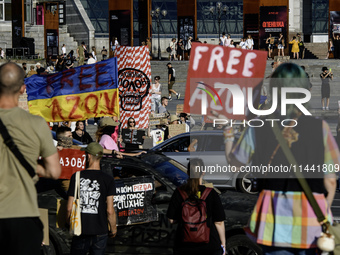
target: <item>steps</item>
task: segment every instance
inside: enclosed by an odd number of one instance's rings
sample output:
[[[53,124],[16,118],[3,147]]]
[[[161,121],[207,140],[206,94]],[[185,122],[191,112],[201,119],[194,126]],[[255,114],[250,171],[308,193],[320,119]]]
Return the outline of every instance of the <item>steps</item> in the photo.
[[[44,26],[42,25],[36,25],[32,26],[28,25],[26,27],[26,37],[29,37],[34,38],[35,48],[35,54],[39,54],[40,58],[44,58],[45,57],[44,52]],[[66,25],[64,26],[60,26],[59,31],[59,50],[58,54],[61,54],[61,48],[63,44],[66,44],[67,52],[67,53],[74,49],[75,53],[78,45],[76,41],[75,41],[73,37],[72,38],[68,32],[67,34],[67,27]]]
[[[7,48],[12,48],[12,28],[11,23],[9,23],[5,22],[7,23],[2,23],[0,27],[0,47],[5,50]]]
[[[86,12],[80,0],[70,0],[72,1],[67,1],[66,6],[66,11],[67,15],[66,16],[67,32],[73,36],[75,41],[77,41],[79,46],[83,40],[87,46],[94,46],[94,34],[95,30],[91,22],[88,17]]]
[[[310,58],[308,57],[314,55],[316,58],[321,59],[326,59],[328,51],[328,45],[325,41],[324,43],[304,43],[306,50],[305,55],[305,59],[306,59]],[[312,53],[312,55],[309,54]]]
[[[62,51],[61,49],[64,43],[66,45],[67,53],[68,54],[72,49],[74,52],[74,54],[76,54],[76,50],[78,46],[78,44],[74,39],[67,31],[67,27],[65,24],[64,26],[60,26],[59,31],[59,52],[61,55]]]
[[[44,37],[45,37],[44,32],[44,25],[30,25],[26,24],[25,32],[25,36],[30,38],[34,38],[35,52],[35,54],[39,54],[39,57],[37,58],[45,58],[45,53],[44,44],[45,46]]]
[[[312,53],[309,49],[305,48],[304,59],[318,59],[318,57]]]
[[[187,78],[188,65],[189,61],[172,61],[171,60],[172,66],[175,70],[176,76],[175,75],[176,81],[173,88],[176,92],[177,92],[181,94],[181,98],[184,98],[186,82]],[[161,77],[160,83],[162,84],[162,96],[167,96],[168,98],[168,69],[166,65],[169,61],[151,61],[151,65],[152,81],[153,82],[154,77],[158,75],[159,76]],[[175,98],[173,94],[172,96],[174,98]]]

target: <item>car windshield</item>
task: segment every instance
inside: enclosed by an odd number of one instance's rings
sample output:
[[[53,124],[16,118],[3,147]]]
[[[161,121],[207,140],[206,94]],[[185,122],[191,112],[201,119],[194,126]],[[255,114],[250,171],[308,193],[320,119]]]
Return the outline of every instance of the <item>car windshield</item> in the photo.
[[[185,183],[188,178],[187,172],[187,168],[182,165],[176,161],[162,155],[156,154],[145,154],[147,155],[141,157],[141,160],[152,165],[161,175],[173,183],[174,185],[179,186]]]

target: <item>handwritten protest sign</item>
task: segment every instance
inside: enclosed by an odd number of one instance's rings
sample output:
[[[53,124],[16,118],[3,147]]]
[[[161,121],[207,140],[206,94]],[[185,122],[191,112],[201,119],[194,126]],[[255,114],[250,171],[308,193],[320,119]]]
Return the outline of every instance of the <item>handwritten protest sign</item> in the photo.
[[[142,145],[144,142],[145,131],[144,130],[140,130],[122,129],[122,138],[124,143],[128,143]]]
[[[18,107],[19,107],[24,110],[28,111],[27,93],[26,92],[21,95],[19,97]]]
[[[89,65],[85,65],[53,74],[44,76],[34,75],[24,80],[27,88],[29,112],[33,114],[42,116],[47,121],[54,121],[52,122],[82,120],[93,117],[110,116],[114,116],[119,117],[118,78],[117,61],[115,57],[110,59]]]
[[[144,129],[148,128],[149,115],[151,110],[150,88],[151,84],[151,67],[148,46],[135,47],[117,46],[115,54],[118,59],[118,75],[119,89],[121,122],[123,129],[127,127],[128,118],[133,117],[136,121],[136,127]]]
[[[151,202],[155,189],[154,184],[154,180],[153,176],[139,176],[141,177],[116,179],[115,182],[116,189],[116,193],[114,197],[114,205],[118,219],[118,225],[129,225],[139,223],[154,221],[158,221],[158,214],[155,206]]]
[[[188,71],[188,76],[191,79],[187,79],[184,106],[184,112],[188,112],[195,114],[209,115],[213,111],[232,119],[244,119],[249,116],[248,111],[249,107],[248,103],[248,99],[253,102],[255,109],[260,97],[260,91],[265,72],[267,55],[265,51],[248,50],[205,44],[193,43],[191,51],[190,61]]]
[[[160,113],[162,114],[150,114],[149,119],[149,126],[162,125],[163,125],[167,124],[168,120],[165,113]]]
[[[186,132],[186,124],[173,124],[168,126],[169,130],[169,135],[172,137]]]
[[[184,113],[184,105],[182,104],[177,104],[176,109],[176,113],[177,115],[181,113]]]
[[[62,168],[62,171],[60,176],[59,179],[70,179],[73,174],[78,171],[84,170],[86,161],[85,153],[86,152],[75,149],[64,149],[60,151],[59,152],[60,164]]]

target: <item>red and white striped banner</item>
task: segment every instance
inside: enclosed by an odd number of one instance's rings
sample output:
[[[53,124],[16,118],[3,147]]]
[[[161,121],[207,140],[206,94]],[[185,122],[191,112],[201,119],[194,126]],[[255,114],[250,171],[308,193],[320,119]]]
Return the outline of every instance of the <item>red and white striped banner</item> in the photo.
[[[118,46],[115,53],[118,63],[118,77],[120,105],[120,120],[122,124],[122,128],[126,128],[128,118],[133,117],[136,121],[136,127],[144,129],[148,128],[149,116],[151,109],[150,91],[151,85],[151,69],[149,51],[147,46],[136,47]]]

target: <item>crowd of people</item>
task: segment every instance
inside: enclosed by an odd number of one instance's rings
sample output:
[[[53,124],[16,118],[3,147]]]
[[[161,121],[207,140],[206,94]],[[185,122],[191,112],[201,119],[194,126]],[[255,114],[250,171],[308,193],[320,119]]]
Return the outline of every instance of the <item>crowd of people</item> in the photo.
[[[268,50],[268,59],[273,58],[272,54],[274,49],[278,49],[277,56],[284,56],[285,47],[292,44],[290,51],[292,57],[297,59],[304,58],[305,52],[305,48],[303,40],[300,33],[298,33],[286,44],[283,33],[280,33],[278,37],[272,36],[272,34],[268,34],[265,42]],[[182,37],[176,41],[176,38],[172,38],[167,49],[169,56],[169,61],[178,60],[184,60],[186,54],[189,60],[192,42],[197,42],[202,43],[198,38],[194,41],[191,36],[187,40],[183,41]],[[232,39],[230,34],[223,32],[221,37],[219,39],[219,45],[224,46],[235,48],[239,48],[244,49],[253,50],[255,45],[254,40],[250,34],[246,37],[242,37],[238,43],[237,43]],[[334,51],[333,41],[331,39],[330,44],[330,50]],[[334,39],[340,41],[340,37],[338,36]],[[203,43],[207,43],[205,40]],[[336,40],[336,46],[338,44]],[[334,55],[338,56],[337,54]]]
[[[22,67],[26,74],[25,78],[29,77],[35,74],[42,75],[55,73],[70,69],[76,67],[77,61],[79,65],[89,64],[93,64],[98,61],[107,59],[108,52],[104,45],[101,51],[100,50],[101,57],[99,57],[95,46],[91,46],[91,53],[87,48],[85,42],[82,42],[80,46],[76,50],[76,55],[73,49],[67,53],[67,48],[64,43],[61,49],[61,54],[57,56],[57,57],[54,61],[51,56],[48,57],[44,66],[39,62],[34,65],[30,65],[29,70],[27,68],[27,62],[22,63]]]
[[[53,123],[58,143],[54,146],[50,131],[41,117],[31,115],[18,107],[18,98],[25,91],[24,78],[36,74],[51,73],[73,68],[75,58],[73,50],[68,55],[65,44],[55,65],[49,58],[46,70],[39,62],[27,73],[27,64],[23,63],[21,68],[13,63],[6,63],[0,67],[0,123],[1,135],[0,143],[2,168],[0,210],[0,244],[6,254],[39,254],[42,237],[42,228],[39,216],[34,178],[36,174],[45,178],[58,179],[61,172],[57,151],[73,147],[72,138],[89,145],[85,148],[87,165],[86,169],[79,174],[82,180],[97,185],[99,194],[97,209],[100,213],[93,215],[84,209],[81,214],[86,224],[82,224],[83,230],[82,235],[73,237],[71,254],[78,254],[88,250],[100,252],[105,251],[107,239],[117,234],[116,217],[113,205],[115,190],[114,179],[100,171],[100,160],[104,154],[110,154],[115,157],[137,156],[145,152],[134,152],[140,148],[137,144],[126,143],[123,149],[120,122],[111,116],[98,119],[98,128],[94,138],[86,131],[87,121]],[[306,201],[305,194],[296,179],[269,178],[274,176],[267,176],[261,184],[259,197],[246,230],[247,234],[261,246],[264,254],[281,254],[286,250],[292,254],[316,254],[316,240],[322,230],[310,205]],[[174,254],[225,254],[226,239],[224,226],[225,214],[217,192],[202,185],[203,174],[193,170],[204,163],[198,159],[190,162],[188,182],[176,189],[172,196],[167,213],[170,223],[181,222],[183,203],[204,200],[210,232],[206,241],[197,244],[183,239],[182,232],[183,224],[178,224],[174,247]],[[287,117],[299,121],[300,125],[296,127],[284,127],[282,132],[299,164],[306,165],[340,164],[340,153],[331,132],[326,122],[309,116],[303,116],[297,107],[289,105]],[[228,126],[224,132],[226,158],[230,164],[240,166],[252,161],[253,165],[280,164],[288,165],[289,161],[281,151],[268,122],[263,128],[255,131],[253,127],[246,129],[236,145],[233,128]],[[167,96],[162,96],[161,76],[155,76],[151,89],[151,113],[163,113],[167,122],[147,129],[147,136],[152,137],[154,146],[170,138],[169,125],[184,124],[186,133],[190,131],[196,123],[188,113],[170,114],[167,107],[173,93],[179,100],[181,95],[174,90],[176,72],[169,61],[167,79],[168,83]],[[331,219],[330,206],[333,202],[336,186],[336,176],[331,170],[307,181],[324,214]],[[299,78],[308,78],[307,73],[296,64],[286,63],[280,65],[273,71],[272,78],[286,78],[279,82],[271,80],[270,87],[281,89],[285,87],[299,87],[311,89],[310,84],[306,82],[300,83]],[[333,73],[327,67],[323,67],[320,76],[322,83],[322,110],[329,110],[330,82],[333,78]],[[84,42],[76,49],[79,65],[95,63],[98,59],[95,46],[89,54],[86,46]],[[183,54],[191,49],[191,38],[186,42],[173,40],[170,44],[170,55],[175,59],[184,59]],[[62,180],[62,186],[68,199],[67,210],[70,218],[75,195],[76,173],[70,181]],[[33,168],[33,175],[11,150],[16,147]],[[253,50],[254,40],[249,36],[242,39],[238,47]],[[295,57],[299,58],[301,40],[295,37],[290,42]],[[219,44],[228,47],[235,47],[230,35],[223,33]],[[138,130],[138,122],[131,116],[127,121],[127,130]],[[270,34],[267,40],[270,58],[275,41]],[[281,33],[278,41],[279,51],[283,55],[285,43]],[[307,226],[296,220],[302,218],[310,223]],[[102,59],[107,56],[107,50],[102,48]],[[10,138],[3,132],[7,126]],[[285,217],[287,222],[282,223],[281,217]],[[294,94],[293,98],[300,97]],[[294,238],[296,233],[299,238]]]

